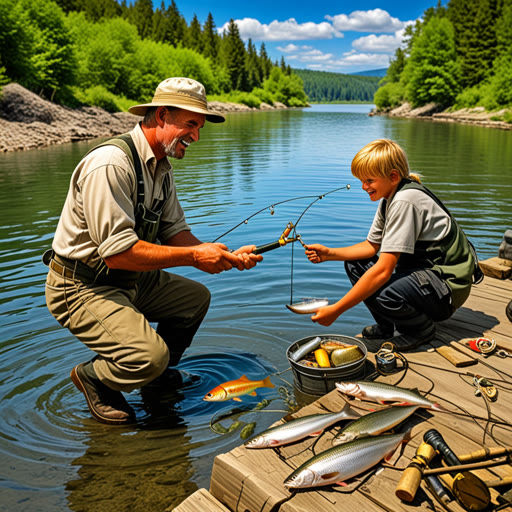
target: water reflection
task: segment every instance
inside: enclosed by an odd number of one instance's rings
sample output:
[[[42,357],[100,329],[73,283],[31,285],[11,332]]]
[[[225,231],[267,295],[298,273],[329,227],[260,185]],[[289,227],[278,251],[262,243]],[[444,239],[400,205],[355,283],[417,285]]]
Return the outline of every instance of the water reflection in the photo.
[[[265,254],[263,262],[255,270],[210,276],[188,268],[177,272],[205,283],[212,292],[212,306],[181,366],[201,376],[199,381],[179,394],[150,397],[134,392],[127,397],[140,419],[136,426],[111,429],[91,420],[82,396],[69,381],[69,372],[77,360],[89,358],[90,352],[52,319],[43,301],[46,270],[39,258],[51,241],[75,164],[96,140],[21,153],[0,154],[0,261],[1,265],[0,312],[2,338],[0,342],[0,486],[4,510],[29,511],[95,511],[110,508],[149,512],[175,505],[198,487],[208,487],[213,457],[241,444],[240,428],[221,436],[210,429],[211,417],[233,409],[234,403],[205,403],[201,397],[218,383],[246,375],[252,379],[287,370],[286,349],[295,339],[330,332],[354,336],[371,319],[364,306],[356,306],[329,328],[313,325],[308,316],[297,316],[287,310],[284,305],[310,295],[337,300],[350,288],[341,264],[333,261],[314,267],[305,258],[301,247],[288,246]],[[503,234],[512,217],[511,187],[512,133],[478,127],[367,116],[370,107],[330,105],[290,111],[230,115],[224,125],[206,126],[200,142],[189,147],[186,158],[174,164],[179,196],[197,237],[211,241],[261,208],[297,196],[318,196],[349,183],[353,188],[328,195],[314,204],[300,221],[299,231],[307,243],[319,242],[336,247],[364,240],[376,209],[350,173],[351,157],[369,141],[381,137],[394,138],[406,148],[412,167],[423,175],[423,181],[443,198],[474,242],[481,259],[495,256]],[[277,240],[289,220],[295,222],[313,199],[307,198],[266,210],[221,239],[232,248],[251,242],[258,245]],[[260,431],[280,418],[287,406],[278,389],[258,389],[258,397],[243,397],[249,409],[267,398],[273,402],[267,411],[242,413],[237,419],[243,425],[254,421]],[[289,385],[273,376],[273,383],[286,389]],[[229,430],[233,420],[221,422]],[[290,372],[281,375],[290,382]]]

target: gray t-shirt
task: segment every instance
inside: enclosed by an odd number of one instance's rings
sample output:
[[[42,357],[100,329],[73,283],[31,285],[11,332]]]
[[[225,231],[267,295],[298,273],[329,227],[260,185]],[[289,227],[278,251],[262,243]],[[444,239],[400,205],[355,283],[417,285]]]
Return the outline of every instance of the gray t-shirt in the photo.
[[[137,200],[136,174],[130,159],[123,150],[110,144],[96,149],[84,157],[73,172],[68,193],[56,231],[52,247],[56,254],[67,258],[79,260],[94,268],[106,257],[121,253],[128,249],[139,240],[135,231],[135,208]],[[138,124],[131,132],[135,147],[140,156],[144,181],[145,206],[150,208],[154,200],[163,198],[163,187],[165,175],[170,174],[170,189],[169,196],[163,207],[158,237],[163,243],[181,231],[190,230],[177,196],[171,165],[166,157],[158,162],[140,126]]]
[[[447,234],[451,226],[451,218],[436,203],[431,197],[421,191],[413,189],[398,190],[389,200],[381,199],[371,227],[367,237],[368,241],[380,245],[380,252],[393,252],[413,254],[416,241],[441,241]],[[385,219],[382,213],[382,202],[385,202]]]

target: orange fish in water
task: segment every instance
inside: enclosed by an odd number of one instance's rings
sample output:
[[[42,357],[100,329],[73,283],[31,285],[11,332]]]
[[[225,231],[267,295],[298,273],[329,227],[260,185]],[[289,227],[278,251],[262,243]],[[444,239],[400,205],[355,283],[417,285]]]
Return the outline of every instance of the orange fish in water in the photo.
[[[236,401],[241,401],[240,396],[248,394],[255,397],[257,394],[254,390],[260,387],[266,387],[271,388],[275,387],[270,380],[270,376],[269,376],[262,380],[251,381],[244,374],[238,379],[223,383],[213,388],[210,392],[206,394],[203,400],[208,401],[226,401],[232,399]]]

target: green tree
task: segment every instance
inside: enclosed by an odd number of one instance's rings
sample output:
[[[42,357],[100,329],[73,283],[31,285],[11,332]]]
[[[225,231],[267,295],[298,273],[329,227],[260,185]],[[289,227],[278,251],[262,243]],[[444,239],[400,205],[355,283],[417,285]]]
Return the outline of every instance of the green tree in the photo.
[[[227,29],[222,40],[222,65],[226,70],[233,90],[244,91],[249,91],[247,72],[245,62],[245,46],[241,38],[237,24],[231,18]]]
[[[1,52],[0,57],[9,77],[29,89],[50,99],[54,99],[56,93],[73,83],[75,62],[70,36],[65,24],[65,15],[61,8],[53,1],[37,0],[4,0],[0,7],[0,12],[2,20],[0,31]]]
[[[272,62],[267,53],[265,44],[262,42],[259,55],[260,59],[260,64],[262,71],[262,76],[264,79],[269,77],[272,70],[273,66]]]
[[[167,15],[168,23],[166,37],[164,41],[175,47],[183,44],[187,27],[186,21],[180,13],[176,4],[175,0],[173,0],[167,9]]]
[[[250,38],[247,45],[246,62],[246,66],[248,77],[248,86],[250,90],[261,85],[263,80],[262,75],[262,70],[260,65],[260,61],[255,47]]]
[[[162,0],[160,8],[155,9],[153,16],[153,29],[151,38],[155,41],[161,42],[166,41],[169,28],[168,29],[169,19],[168,21],[164,0]]]
[[[263,84],[263,89],[271,93],[276,100],[290,107],[297,107],[307,105],[307,97],[304,91],[303,83],[300,77],[295,74],[287,75],[278,67],[274,67],[271,72],[269,78],[266,79]]]
[[[422,29],[419,35],[417,36],[404,72],[408,79],[407,86],[407,97],[414,107],[433,102],[446,106],[451,104],[460,90],[456,79],[457,73],[455,38],[453,26],[447,18],[439,18],[433,17]]]
[[[210,58],[213,64],[218,63],[219,43],[220,38],[216,30],[215,22],[211,13],[209,13],[206,21],[203,28],[203,55],[208,58]]]
[[[455,29],[455,41],[460,70],[460,79],[463,87],[470,87],[477,84],[489,76],[496,53],[497,40],[496,35],[496,0],[474,0],[470,2],[463,0],[450,0],[447,14]]]
[[[130,16],[129,20],[137,29],[139,35],[142,39],[151,38],[153,35],[153,7],[152,0],[135,0],[135,1],[130,11]]]
[[[194,50],[199,53],[203,53],[203,36],[200,23],[195,13],[188,29],[185,46]]]

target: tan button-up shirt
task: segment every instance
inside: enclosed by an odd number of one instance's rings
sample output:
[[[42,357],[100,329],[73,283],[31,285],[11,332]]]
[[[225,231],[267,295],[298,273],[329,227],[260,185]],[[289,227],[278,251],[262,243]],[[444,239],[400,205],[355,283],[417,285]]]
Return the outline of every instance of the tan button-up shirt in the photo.
[[[124,252],[139,240],[135,231],[135,210],[137,198],[136,174],[130,159],[123,150],[113,145],[98,147],[83,158],[73,172],[68,193],[56,231],[52,247],[56,254],[67,258],[80,260],[94,268],[98,267],[103,258]],[[177,196],[171,165],[166,157],[158,162],[139,124],[138,125],[130,132],[141,161],[144,181],[145,206],[150,208],[155,199],[161,199],[164,195],[163,185],[165,176],[170,173],[170,191],[169,196],[163,207],[158,237],[160,241],[164,242],[181,231],[190,230]]]

